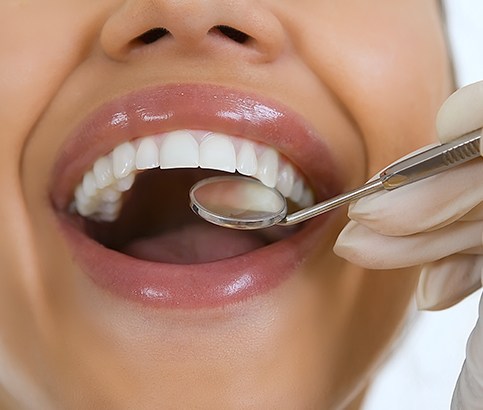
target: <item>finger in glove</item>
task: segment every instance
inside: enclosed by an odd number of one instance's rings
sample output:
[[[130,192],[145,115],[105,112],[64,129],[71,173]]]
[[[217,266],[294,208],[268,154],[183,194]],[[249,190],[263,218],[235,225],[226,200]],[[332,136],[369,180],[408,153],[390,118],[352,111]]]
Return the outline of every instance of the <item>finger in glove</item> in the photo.
[[[438,261],[428,263],[423,266],[417,289],[416,296],[417,305],[420,310],[441,310],[452,306],[481,287],[481,274],[483,266],[483,256],[477,255],[468,255],[456,254],[444,258]]]
[[[481,298],[479,308],[479,318],[475,327],[468,340],[466,352],[466,359],[459,377],[452,400],[451,409],[454,410],[479,409],[483,409],[483,317],[483,298]]]
[[[482,127],[483,123],[483,81],[469,85],[458,90],[447,99],[438,112],[436,123],[439,139],[443,143],[451,141],[457,137]]]
[[[349,209],[349,217],[374,231],[385,235],[396,236],[404,236],[419,232],[437,229],[446,226],[459,219],[477,207],[481,210],[480,204],[483,200],[483,184],[481,184],[481,175],[483,175],[483,160],[479,158],[469,163],[418,182],[388,192],[382,191],[359,200],[351,205]]]
[[[335,253],[351,262],[367,268],[376,269],[392,269],[419,265],[441,259],[452,254],[459,253],[469,249],[476,248],[481,245],[483,226],[483,222],[457,222],[434,231],[424,232],[402,237],[385,236],[375,232],[363,225],[350,221],[344,228],[337,239],[334,249]],[[404,214],[400,218],[404,218]]]

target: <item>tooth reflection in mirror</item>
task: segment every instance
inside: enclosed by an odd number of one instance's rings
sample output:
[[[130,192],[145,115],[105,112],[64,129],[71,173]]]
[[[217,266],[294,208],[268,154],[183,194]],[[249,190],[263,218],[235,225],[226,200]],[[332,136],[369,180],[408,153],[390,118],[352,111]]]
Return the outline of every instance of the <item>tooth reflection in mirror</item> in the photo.
[[[220,226],[244,230],[258,229],[275,225],[283,219],[287,212],[287,205],[285,199],[281,193],[275,189],[267,187],[257,180],[248,177],[230,176],[223,176],[204,179],[193,185],[190,191],[190,205],[192,210],[203,219]]]

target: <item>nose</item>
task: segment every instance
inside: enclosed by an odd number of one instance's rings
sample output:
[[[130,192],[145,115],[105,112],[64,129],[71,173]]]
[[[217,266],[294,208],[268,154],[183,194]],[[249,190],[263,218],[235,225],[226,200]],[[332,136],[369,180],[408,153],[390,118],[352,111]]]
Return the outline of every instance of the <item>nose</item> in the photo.
[[[236,50],[259,62],[273,61],[280,53],[283,47],[284,35],[281,23],[271,11],[258,0],[124,0],[108,19],[103,27],[101,35],[101,45],[105,53],[113,60],[126,61],[141,50],[160,50],[164,47],[175,47],[178,52],[199,52],[203,50],[219,51]]]

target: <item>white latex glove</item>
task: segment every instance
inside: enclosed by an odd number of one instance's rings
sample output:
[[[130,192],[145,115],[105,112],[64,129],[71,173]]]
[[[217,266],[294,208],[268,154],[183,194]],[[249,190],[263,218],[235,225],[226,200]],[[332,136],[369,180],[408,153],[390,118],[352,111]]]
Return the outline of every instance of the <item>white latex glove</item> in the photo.
[[[425,310],[437,310],[450,307],[483,285],[483,160],[476,159],[467,164],[441,174],[389,192],[380,192],[362,199],[351,205],[349,212],[350,221],[340,235],[334,249],[337,254],[354,263],[371,269],[387,269],[423,265],[417,292],[418,308]],[[444,143],[464,134],[483,127],[483,81],[461,89],[447,100],[438,114],[437,125],[440,140]],[[466,358],[453,396],[452,409],[463,410],[483,409],[483,301],[480,301],[479,320],[468,341]]]

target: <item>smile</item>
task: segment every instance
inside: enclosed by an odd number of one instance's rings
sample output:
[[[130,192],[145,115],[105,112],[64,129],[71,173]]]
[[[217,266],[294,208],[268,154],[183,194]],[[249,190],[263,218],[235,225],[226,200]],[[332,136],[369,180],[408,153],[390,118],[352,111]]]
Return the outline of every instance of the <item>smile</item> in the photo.
[[[298,229],[277,228],[257,233],[231,231],[206,224],[189,213],[187,195],[189,187],[199,179],[221,172],[238,173],[256,178],[267,186],[275,187],[298,208],[340,193],[342,187],[335,177],[334,165],[323,139],[297,114],[275,102],[253,95],[216,86],[192,85],[170,85],[137,91],[106,104],[95,111],[67,139],[54,166],[51,181],[51,197],[64,235],[79,266],[96,284],[116,295],[152,306],[182,308],[203,308],[229,304],[269,291],[291,275],[307,257],[331,216],[322,217]]]
[[[97,159],[92,168],[83,177],[76,189],[73,207],[80,215],[106,222],[111,222],[117,219],[122,208],[122,193],[131,189],[137,174],[148,169],[189,169],[194,168],[209,169],[255,177],[268,187],[275,187],[286,197],[300,207],[306,207],[313,204],[313,194],[298,171],[274,149],[263,144],[244,139],[223,134],[205,131],[179,130],[155,136],[144,137],[120,144],[110,153]]]

